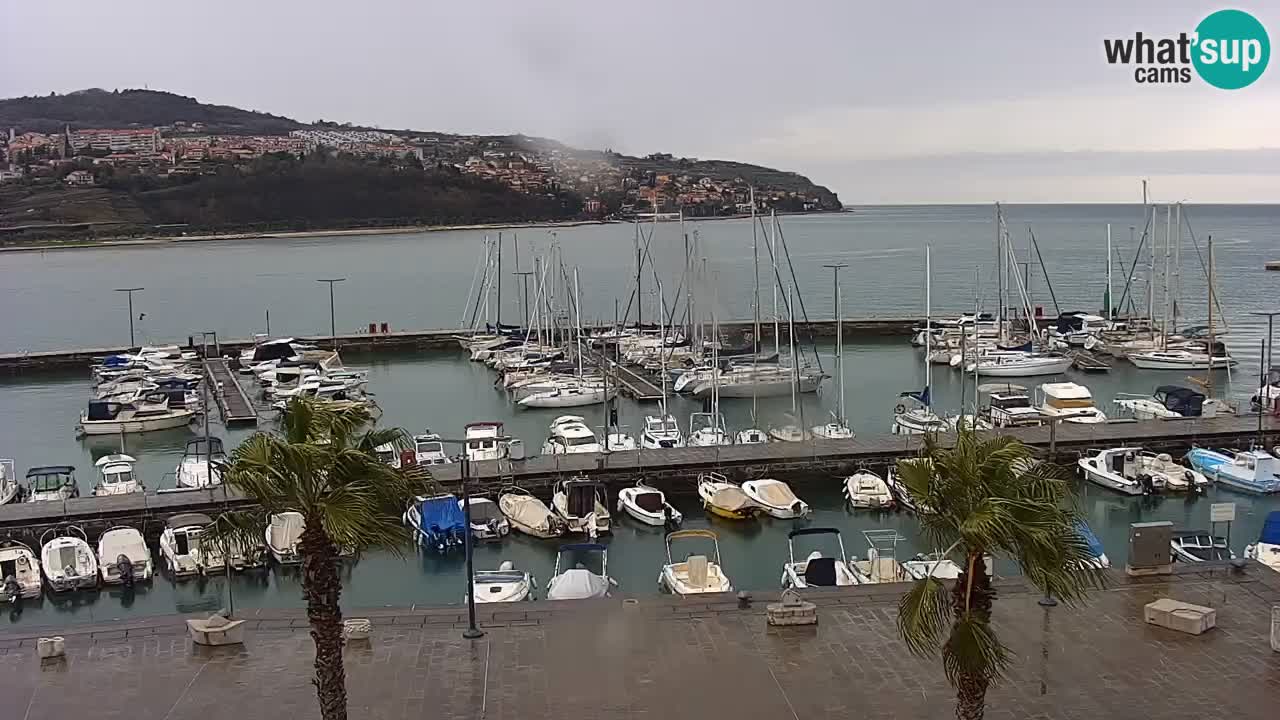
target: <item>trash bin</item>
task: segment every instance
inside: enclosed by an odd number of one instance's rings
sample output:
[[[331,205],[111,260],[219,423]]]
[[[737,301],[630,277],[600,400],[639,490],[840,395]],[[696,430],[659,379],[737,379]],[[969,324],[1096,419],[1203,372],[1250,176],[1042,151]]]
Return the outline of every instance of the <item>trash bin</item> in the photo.
[[[523,461],[525,458],[525,452],[522,441],[519,439],[511,439],[508,445],[509,459],[513,461]]]

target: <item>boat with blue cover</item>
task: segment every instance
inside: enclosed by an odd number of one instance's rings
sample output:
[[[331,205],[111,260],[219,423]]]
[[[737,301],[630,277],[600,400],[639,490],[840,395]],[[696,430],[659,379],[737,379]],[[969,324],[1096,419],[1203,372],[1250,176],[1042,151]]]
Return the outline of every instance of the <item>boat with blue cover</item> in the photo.
[[[416,496],[403,516],[404,523],[414,530],[415,539],[420,546],[444,553],[463,546],[467,529],[465,517],[457,499],[451,493],[432,496]]]
[[[1280,492],[1280,459],[1262,450],[1237,451],[1233,450],[1211,450],[1203,448],[1193,448],[1186,456],[1193,468],[1202,473],[1209,479],[1238,490],[1262,494]]]
[[[1103,568],[1109,568],[1111,564],[1104,550],[1102,543],[1086,522],[1081,520],[1076,523],[1076,530],[1087,545],[1092,559],[1091,563],[1094,567]]]
[[[1245,552],[1245,557],[1259,562],[1280,573],[1280,509],[1269,513],[1265,520],[1257,542],[1246,547]]]

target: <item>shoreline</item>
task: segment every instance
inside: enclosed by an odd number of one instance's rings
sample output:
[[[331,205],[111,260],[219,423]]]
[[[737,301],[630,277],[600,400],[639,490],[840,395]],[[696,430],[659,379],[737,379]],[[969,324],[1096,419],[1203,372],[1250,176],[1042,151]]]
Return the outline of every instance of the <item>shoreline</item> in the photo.
[[[164,235],[63,242],[41,242],[10,246],[0,246],[0,253],[82,249],[89,248],[114,248],[145,247],[186,243],[249,240],[276,240],[315,237],[346,237],[426,233],[457,231],[557,228],[567,228],[594,225],[625,224],[626,220],[582,220],[488,223],[449,225],[417,225],[386,227],[342,228],[299,231],[235,232],[192,235]],[[728,215],[711,217],[689,218],[689,222],[697,222],[745,219],[751,215]],[[846,214],[849,210],[779,213],[780,216]]]

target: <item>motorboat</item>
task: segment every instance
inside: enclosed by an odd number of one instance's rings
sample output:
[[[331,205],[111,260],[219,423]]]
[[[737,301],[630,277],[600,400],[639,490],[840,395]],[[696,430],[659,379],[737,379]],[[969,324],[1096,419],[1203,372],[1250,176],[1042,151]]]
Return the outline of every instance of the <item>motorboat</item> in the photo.
[[[212,524],[213,520],[206,515],[198,513],[182,513],[169,518],[161,534],[159,544],[163,564],[173,579],[180,579],[194,576],[203,573],[206,555],[201,552],[200,537],[206,527]]]
[[[1146,452],[1142,447],[1122,447],[1102,450],[1093,455],[1080,458],[1077,462],[1077,466],[1086,479],[1100,486],[1130,495],[1143,495],[1161,491],[1180,492],[1201,492],[1209,485],[1209,480],[1201,473],[1178,464],[1167,454]]]
[[[765,444],[770,441],[768,434],[764,431],[755,427],[736,432],[735,443],[741,445]]]
[[[554,513],[545,503],[522,488],[512,487],[499,492],[498,507],[514,529],[537,538],[549,538],[562,536],[566,530],[565,522]]]
[[[542,454],[547,455],[590,453],[600,453],[601,448],[597,437],[581,416],[567,415],[558,417],[550,423],[548,439],[543,445]]]
[[[890,465],[887,470],[884,480],[894,498],[896,505],[910,512],[920,512],[921,508],[905,485],[897,479],[896,466]],[[921,462],[922,460],[916,459],[905,462]]]
[[[709,530],[696,529],[672,532],[666,536],[667,561],[658,578],[659,586],[666,591],[676,595],[684,596],[711,593],[721,593],[732,592],[732,585],[722,568],[717,534]],[[710,539],[715,553],[711,558],[701,554],[691,554],[686,556],[685,560],[678,562],[674,560],[672,549],[673,540]]]
[[[647,485],[641,480],[633,487],[622,488],[618,492],[617,510],[623,512],[642,523],[654,526],[679,526],[683,520],[683,515],[668,502],[663,492]]]
[[[178,488],[204,488],[222,485],[222,467],[227,461],[222,440],[215,437],[188,440],[183,455],[175,470],[175,483]]]
[[[295,511],[288,511],[270,515],[268,526],[264,530],[265,546],[278,565],[293,565],[302,562],[299,547],[305,526],[304,515]]]
[[[1229,368],[1237,365],[1238,361],[1228,355],[1223,347],[1220,353],[1216,352],[1212,355],[1203,350],[1171,349],[1132,353],[1127,354],[1128,360],[1138,368],[1148,370],[1177,370],[1186,371]]]
[[[1209,532],[1197,530],[1183,530],[1172,533],[1170,544],[1174,560],[1180,562],[1188,562],[1192,563],[1210,561],[1225,561],[1234,559],[1235,555],[1228,546],[1226,538],[1221,536],[1216,536]]]
[[[92,496],[119,495],[144,491],[143,487],[136,477],[134,468],[135,458],[122,454],[111,454],[101,457],[94,463],[99,472],[99,480],[92,490]]]
[[[1108,417],[1094,406],[1091,393],[1087,387],[1071,382],[1046,383],[1039,386],[1040,403],[1037,409],[1044,419],[1051,422],[1060,421],[1083,424],[1105,423]]]
[[[1232,408],[1220,399],[1207,399],[1204,394],[1189,388],[1171,385],[1158,386],[1153,395],[1144,395],[1124,393],[1118,394],[1113,403],[1122,414],[1138,420],[1173,419],[1196,417],[1213,417],[1230,413]]]
[[[1072,366],[1072,358],[1060,355],[1010,352],[1012,353],[993,353],[979,358],[973,371],[980,375],[992,377],[1028,377],[1063,374]]]
[[[16,472],[16,462],[12,459],[0,459],[0,506],[18,499],[21,488]],[[4,577],[0,575],[0,581]]]
[[[513,561],[503,561],[497,570],[478,570],[474,572],[471,590],[476,603],[493,603],[518,602],[533,599],[532,593],[535,582],[530,572],[516,570]]]
[[[140,400],[129,403],[122,403],[107,401],[90,401],[87,410],[80,415],[79,430],[86,435],[113,435],[157,431],[184,427],[192,421],[196,414],[195,410],[186,408],[171,408],[168,396],[162,393],[153,393]]]
[[[454,549],[463,547],[467,530],[465,518],[456,498],[449,493],[430,496],[416,496],[403,515],[403,522],[412,529],[416,542],[420,547],[431,549],[442,554]]]
[[[82,529],[77,526],[67,526],[65,530],[67,534],[55,536],[53,530],[47,531],[41,539],[41,565],[46,583],[51,591],[56,593],[74,590],[96,588],[99,580],[98,562],[87,541],[87,537]]]
[[[597,534],[610,532],[611,518],[607,503],[606,491],[602,483],[581,475],[569,479],[556,482],[552,502],[552,509],[565,523],[568,533],[583,533],[594,538]]]
[[[428,430],[425,433],[413,436],[414,452],[417,465],[433,465],[448,464],[452,462],[445,450],[439,435]]]
[[[1102,569],[1109,568],[1111,564],[1099,539],[1086,522],[1081,520],[1076,523],[1075,528],[1088,547],[1091,558],[1088,564],[1092,567]]]
[[[691,413],[689,420],[689,432],[686,444],[691,447],[707,447],[732,445],[733,437],[727,430],[723,415],[718,412],[708,412],[704,413]]]
[[[550,600],[575,600],[607,597],[611,586],[617,584],[607,575],[607,549],[603,545],[592,543],[562,545],[558,552],[552,578],[548,582],[546,598]],[[600,559],[600,573],[591,572],[582,562],[576,562],[573,567],[567,567],[566,554],[583,555],[598,555]]]
[[[503,436],[504,425],[500,422],[474,422],[466,425],[464,437],[467,459],[472,462],[494,460],[498,460],[508,457],[509,451],[509,440]]]
[[[890,583],[907,581],[912,577],[897,560],[896,546],[905,539],[896,529],[881,529],[879,530],[866,530],[862,532],[868,544],[867,556],[865,560],[855,559],[851,561],[851,569],[867,583]]]
[[[1258,539],[1255,543],[1246,546],[1244,556],[1249,559],[1255,560],[1280,573],[1280,510],[1272,510],[1266,517]],[[4,550],[0,550],[1,555]],[[1,571],[0,575],[5,575]]]
[[[1233,450],[1216,451],[1203,448],[1193,447],[1186,457],[1191,466],[1210,480],[1242,491],[1263,494],[1280,492],[1280,459],[1262,450],[1237,451]]]
[[[799,499],[785,482],[770,478],[764,478],[742,482],[741,489],[746,495],[763,509],[766,514],[779,519],[792,519],[807,516],[811,510],[807,503]]]
[[[731,482],[722,474],[715,472],[706,472],[699,475],[697,483],[697,491],[705,509],[715,515],[729,519],[749,519],[764,511],[762,506],[745,494],[740,486]]]
[[[911,580],[922,580],[928,578],[935,578],[941,580],[955,580],[960,576],[962,569],[956,562],[936,553],[929,554],[918,554],[912,558],[901,563],[902,570]]]
[[[645,416],[644,423],[640,444],[643,449],[660,449],[685,447],[685,439],[676,420],[672,415],[664,413],[658,416]]]
[[[153,577],[154,569],[152,554],[141,532],[131,527],[114,527],[103,533],[98,542],[97,559],[103,584],[123,584],[127,586],[139,581],[148,581]]]
[[[938,415],[931,409],[929,392],[927,388],[919,393],[909,392],[900,394],[900,398],[912,402],[911,407],[901,402],[894,409],[894,419],[890,433],[897,435],[909,435],[932,434],[946,432],[950,429],[946,420]]]
[[[26,502],[59,502],[79,496],[79,491],[74,474],[74,466],[42,466],[30,468],[26,474],[27,487]]]
[[[510,533],[511,525],[494,501],[483,497],[469,496],[469,504],[460,499],[457,504],[463,512],[465,517],[468,504],[470,508],[470,528],[473,538],[477,540],[499,540]]]
[[[841,587],[862,584],[867,581],[855,573],[848,560],[840,533],[838,529],[817,527],[796,529],[788,532],[788,550],[789,560],[783,565],[782,584],[784,588],[802,589],[814,587]],[[814,550],[804,560],[796,561],[794,544],[797,536],[834,535],[839,549],[839,557],[824,556],[820,551]]]
[[[1031,398],[1026,394],[1026,388],[1017,385],[1005,384],[985,384],[978,387],[979,392],[988,392],[988,403],[986,407],[986,418],[993,428],[1035,427],[1043,424],[1044,419],[1039,410],[1032,406]]]
[[[844,482],[843,493],[846,501],[852,508],[886,509],[892,509],[896,503],[887,483],[877,474],[865,469],[847,477]]]
[[[30,547],[25,544],[10,538],[0,539],[0,602],[10,602],[19,597],[28,599],[40,597],[42,586],[41,565],[37,555]]]

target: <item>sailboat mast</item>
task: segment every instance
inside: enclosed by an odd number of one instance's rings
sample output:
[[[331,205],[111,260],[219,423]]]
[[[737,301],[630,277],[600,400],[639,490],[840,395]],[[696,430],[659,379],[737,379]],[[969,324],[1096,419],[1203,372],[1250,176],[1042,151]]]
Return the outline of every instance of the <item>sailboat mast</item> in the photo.
[[[771,261],[775,266],[774,279],[772,291],[773,308],[775,351],[775,355],[780,355],[780,336],[778,298],[778,288],[776,268],[776,231],[777,227],[776,214],[776,210],[771,210],[771,221],[769,237],[769,242]]]
[[[643,310],[642,277],[642,252],[640,240],[640,226],[638,221],[634,223],[635,234],[636,270],[636,296],[637,318],[637,329],[643,331],[642,314]]]
[[[799,365],[795,360],[796,347],[795,347],[794,324],[794,295],[792,290],[788,288],[787,303],[788,317],[789,349],[792,359],[792,371],[793,381],[791,387],[792,413],[794,417],[798,411],[797,400]]]
[[[1214,252],[1212,234],[1208,238],[1208,266],[1207,270],[1208,280],[1208,332],[1209,336],[1208,361],[1206,365],[1206,377],[1205,382],[1206,396],[1211,396],[1212,390],[1212,368],[1216,344],[1213,319],[1215,270],[1214,265]],[[1263,368],[1264,373],[1267,368]]]
[[[925,248],[925,262],[926,284],[925,292],[926,322],[925,380],[925,392],[931,403],[930,391],[931,379],[931,365],[930,356],[932,351],[931,304],[931,246],[927,244]]]
[[[1181,299],[1181,269],[1180,254],[1182,242],[1181,237],[1182,226],[1181,221],[1182,202],[1178,202],[1175,208],[1175,220],[1174,271],[1174,284],[1172,304],[1172,323],[1174,332],[1177,333],[1178,323],[1178,312]]]
[[[574,283],[575,309],[576,326],[575,329],[577,364],[577,369],[579,380],[583,375],[583,365],[582,330],[580,296],[579,273],[576,266],[573,273]]]
[[[496,299],[496,322],[500,332],[502,317],[502,233],[499,231],[497,239],[496,282],[497,280]]]
[[[1154,325],[1155,319],[1154,309],[1155,295],[1155,257],[1156,253],[1155,249],[1156,217],[1156,208],[1153,203],[1150,207],[1150,226],[1152,230],[1149,245],[1148,290],[1148,323]]]
[[[999,202],[995,206],[996,256],[997,286],[996,311],[997,338],[1000,344],[1005,343],[1004,303],[1003,262],[1002,216]]]
[[[1172,219],[1172,205],[1168,204],[1166,208],[1166,230],[1164,260],[1163,287],[1162,347],[1167,350],[1168,343],[1170,312],[1170,273],[1171,251]]]
[[[1113,273],[1112,250],[1111,224],[1109,222],[1106,227],[1107,238],[1106,255],[1107,259],[1106,268],[1106,278],[1107,282],[1106,295],[1106,316],[1109,322],[1114,320],[1113,313],[1113,288],[1112,277]]]
[[[658,352],[659,350],[661,385],[661,405],[660,403],[661,414],[664,419],[667,415],[667,380],[666,357],[664,320],[663,313],[658,314],[659,343]],[[662,286],[660,280],[655,280],[656,290],[660,303],[662,296]]]
[[[761,318],[760,309],[760,287],[757,226],[754,201],[751,206],[752,244],[754,281],[753,310],[754,317],[752,359],[752,406],[751,415],[753,428],[756,424],[757,410],[757,399],[756,386],[758,382],[758,359],[760,348]],[[713,381],[719,382],[717,367],[712,370]],[[777,339],[775,332],[775,344]]]

